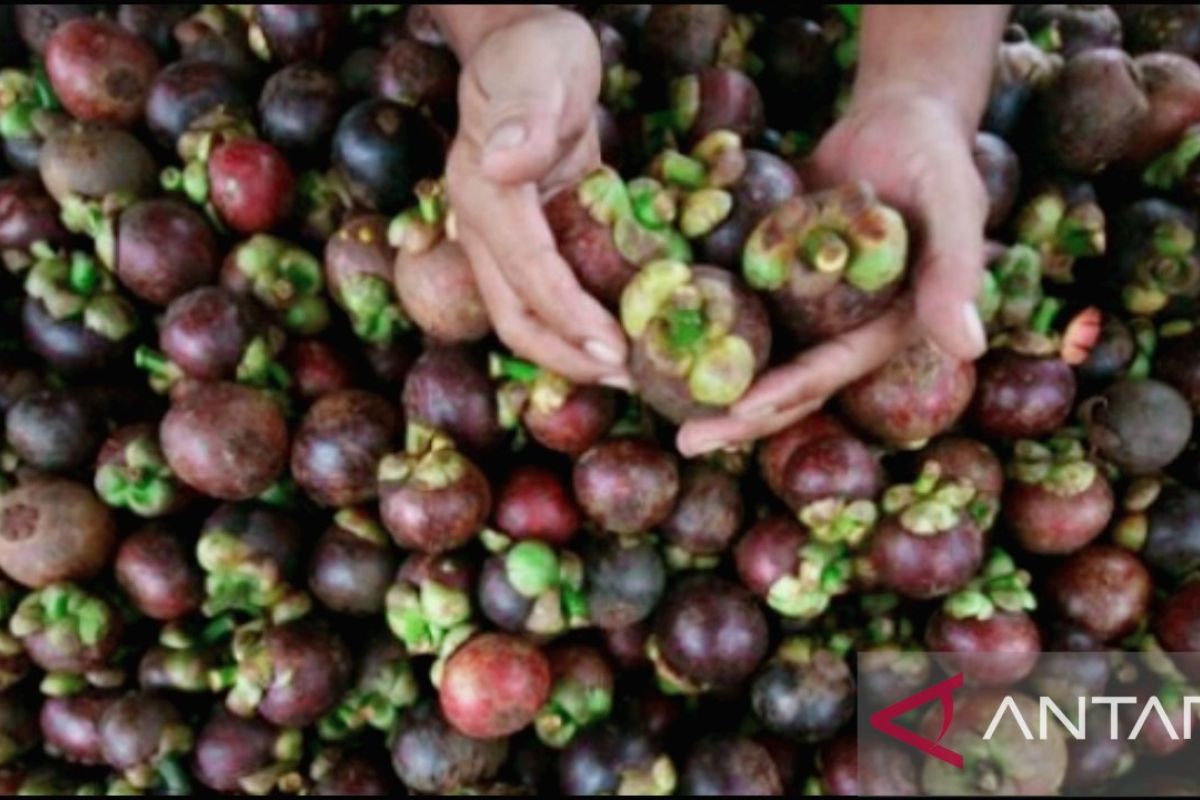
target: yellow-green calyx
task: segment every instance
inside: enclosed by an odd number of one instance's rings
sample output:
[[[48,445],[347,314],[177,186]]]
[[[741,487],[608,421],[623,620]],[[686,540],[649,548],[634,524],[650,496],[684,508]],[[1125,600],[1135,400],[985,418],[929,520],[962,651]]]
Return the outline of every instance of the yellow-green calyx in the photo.
[[[1042,258],[1045,275],[1058,282],[1070,282],[1073,278],[1072,270],[1077,259],[1102,255],[1106,250],[1106,220],[1103,210],[1090,194],[1078,199],[1069,198],[1060,187],[1053,187],[1032,198],[1017,214],[1016,228],[1018,242],[1033,247]]]
[[[407,432],[406,452],[386,455],[377,466],[377,478],[382,483],[409,483],[419,490],[432,491],[444,489],[458,482],[467,472],[471,464],[455,447],[453,441],[441,432],[418,423],[412,423]]]
[[[970,518],[970,507],[976,495],[976,488],[967,481],[942,480],[940,467],[930,463],[912,484],[904,484],[891,487],[885,492],[882,503],[884,512],[897,518],[902,526],[911,533],[924,536],[932,536],[952,530]]]
[[[733,197],[727,189],[737,182],[746,170],[746,159],[740,136],[728,130],[718,130],[707,135],[686,155],[674,149],[668,149],[655,158],[649,169],[656,185],[665,187],[677,210],[677,225],[684,236],[694,239],[708,234],[726,220],[733,209]]]
[[[1039,485],[1051,493],[1063,497],[1073,496],[1090,489],[1099,474],[1096,465],[1088,459],[1083,443],[1074,438],[1062,436],[1054,438],[1044,443],[1025,440],[1018,442],[1014,449],[1014,460],[1009,469],[1010,476],[1023,483]]]
[[[901,280],[905,271],[908,249],[908,235],[903,219],[897,211],[879,202],[868,184],[859,182],[830,190],[790,199],[761,221],[750,235],[743,253],[743,274],[750,285],[759,290],[781,290],[798,271],[808,281],[832,287],[842,281],[865,293],[877,292]]]
[[[50,316],[57,320],[81,321],[86,328],[111,341],[119,341],[131,334],[137,326],[136,310],[118,291],[112,275],[96,263],[95,258],[83,252],[61,253],[39,246],[35,246],[36,261],[25,277],[25,290],[28,295],[40,301]]]
[[[390,245],[404,253],[414,255],[426,253],[448,236],[451,218],[444,180],[425,179],[419,182],[414,190],[418,201],[416,205],[400,213],[389,224],[387,236]],[[363,228],[364,232],[369,233],[369,228]]]
[[[95,647],[108,634],[115,615],[106,602],[72,583],[56,583],[27,595],[17,607],[9,621],[10,633],[18,639],[41,633],[66,643],[73,642],[79,647]]]
[[[685,380],[693,398],[700,403],[725,407],[739,399],[752,382],[756,368],[755,354],[746,340],[732,332],[735,323],[732,297],[707,282],[695,281],[692,269],[684,262],[664,260],[649,263],[634,277],[623,292],[620,305],[621,322],[627,334],[645,341],[651,360],[667,373]]]
[[[793,574],[783,576],[772,584],[767,595],[767,604],[777,612],[789,618],[806,620],[815,618],[827,610],[832,599],[847,592],[853,575],[853,559],[847,546],[840,543],[829,543],[810,541],[800,547],[797,557],[797,567]]]
[[[576,190],[579,202],[596,222],[611,229],[614,243],[621,256],[631,263],[638,265],[657,259],[668,258],[690,260],[691,252],[687,242],[674,227],[678,211],[674,195],[655,179],[641,178],[627,183],[610,167],[600,167],[582,180]]]
[[[267,307],[278,312],[289,329],[302,334],[316,333],[323,329],[329,322],[328,309],[324,301],[324,286],[323,271],[319,260],[300,246],[267,234],[256,234],[237,248],[235,259],[237,269],[249,283],[254,296]]]
[[[838,498],[826,498],[810,504],[802,509],[798,515],[800,522],[807,527],[817,541],[829,543],[844,543],[851,547],[857,547],[872,529],[878,518],[878,509],[875,503],[869,500],[855,500],[849,501]]]
[[[1176,146],[1150,163],[1143,173],[1143,181],[1153,188],[1168,190],[1194,175],[1194,167],[1196,160],[1200,155],[1200,125],[1194,125],[1184,132]]]
[[[1178,220],[1165,220],[1156,226],[1151,240],[1152,250],[1135,265],[1134,273],[1122,291],[1122,299],[1126,309],[1135,314],[1150,316],[1162,311],[1175,296],[1190,295],[1200,284],[1200,259],[1196,252],[1196,235],[1189,225]]]
[[[943,611],[954,619],[990,619],[997,611],[1012,613],[1035,610],[1036,598],[1030,590],[1031,577],[1028,572],[1017,568],[1014,561],[1006,552],[997,548],[992,551],[977,577],[961,590],[947,597],[943,604]]]
[[[984,289],[977,304],[982,318],[991,330],[1002,330],[1025,327],[1030,323],[1035,311],[1044,298],[1042,283],[1042,258],[1033,247],[1023,244],[1017,244],[1008,248],[990,265],[985,275]]]
[[[449,639],[458,639],[474,628],[470,625],[471,599],[463,592],[432,580],[426,580],[417,585],[402,581],[395,582],[385,597],[386,620],[390,629],[412,655],[429,655],[438,653]]]

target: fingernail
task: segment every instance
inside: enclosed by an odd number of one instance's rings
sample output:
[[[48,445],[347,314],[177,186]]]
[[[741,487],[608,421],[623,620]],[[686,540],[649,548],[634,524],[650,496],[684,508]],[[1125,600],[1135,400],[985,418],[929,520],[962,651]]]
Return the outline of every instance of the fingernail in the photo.
[[[775,413],[777,409],[774,404],[761,402],[749,402],[736,404],[730,408],[730,412],[731,416],[744,420],[752,420],[761,419],[770,416]]]
[[[685,455],[691,457],[706,454],[723,448],[727,446],[727,441],[718,438],[716,439],[701,439],[688,444]]]
[[[603,363],[611,365],[619,365],[623,363],[623,356],[617,351],[607,344],[598,340],[587,340],[584,344],[584,350],[595,359]]]
[[[965,329],[970,344],[974,352],[981,354],[987,350],[987,339],[985,329],[977,309],[973,302],[966,302],[963,307],[963,314]]]
[[[617,375],[613,376],[606,376],[599,381],[604,386],[622,391],[629,392],[633,392],[633,385],[631,380],[624,376]]]
[[[492,152],[512,149],[521,145],[527,139],[527,131],[523,122],[519,120],[509,120],[498,125],[489,135],[486,145],[486,149]]]

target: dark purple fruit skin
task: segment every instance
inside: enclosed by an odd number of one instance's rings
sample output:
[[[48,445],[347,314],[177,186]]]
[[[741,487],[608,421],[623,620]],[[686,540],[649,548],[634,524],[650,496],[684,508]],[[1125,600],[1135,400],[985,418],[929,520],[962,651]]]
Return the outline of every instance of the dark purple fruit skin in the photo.
[[[152,763],[158,752],[162,735],[168,727],[180,725],[183,721],[180,713],[164,696],[146,692],[134,692],[126,695],[108,707],[99,720],[98,731],[103,755],[109,766],[118,770],[126,770],[144,764]]]
[[[666,571],[656,548],[649,543],[625,544],[613,538],[601,541],[591,540],[582,552],[586,584],[584,592],[588,602],[589,618],[597,627],[607,630],[625,629],[648,618],[661,598],[666,582]]]
[[[1194,572],[1200,565],[1200,491],[1180,484],[1169,483],[1164,485],[1154,503],[1146,513],[1147,523],[1147,536],[1141,551],[1142,558],[1150,567],[1172,577],[1182,578]]]
[[[7,746],[4,759],[6,764],[34,748],[41,740],[39,727],[38,700],[37,694],[17,688],[0,694],[0,734],[4,739]]]
[[[92,766],[105,764],[98,728],[99,720],[104,713],[117,699],[117,694],[93,691],[78,695],[56,698],[48,698],[43,702],[39,716],[41,732],[48,750],[71,763]]]
[[[1175,591],[1160,607],[1154,618],[1154,630],[1163,649],[1168,652],[1187,653],[1186,657],[1177,659],[1177,665],[1194,681],[1200,674],[1200,658],[1193,654],[1200,650],[1200,583],[1188,582]]]
[[[918,474],[928,465],[938,465],[943,479],[969,481],[981,495],[999,499],[1004,487],[1005,479],[1003,467],[999,459],[991,449],[982,443],[966,437],[952,436],[939,439],[921,451],[917,466]]]
[[[5,433],[8,444],[23,462],[38,469],[49,471],[65,471],[82,467],[94,457],[99,447],[103,433],[103,424],[85,396],[75,392],[47,389],[26,394],[9,410],[5,418]]]
[[[1029,552],[1041,554],[1064,554],[1075,551],[1089,543],[1102,533],[1111,521],[1114,505],[1113,492],[1107,479],[1099,471],[1090,486],[1072,495],[1059,495],[1037,484],[1028,484],[1015,480],[1010,483],[1005,495],[1002,510],[1006,524],[1016,540]]]
[[[1125,379],[1109,386],[1104,393],[1085,402],[1081,411],[1087,427],[1089,440],[1097,454],[1130,475],[1147,475],[1167,467],[1183,453],[1191,437],[1193,426],[1193,414],[1184,397],[1167,384],[1154,380]]]
[[[192,545],[167,528],[153,525],[138,531],[123,539],[118,549],[114,565],[115,578],[126,596],[140,612],[156,620],[168,621],[182,618],[199,609],[204,597],[203,574],[191,556]]]
[[[99,10],[97,5],[89,4],[19,4],[14,7],[13,12],[18,33],[25,45],[36,54],[42,53],[49,38],[56,28],[69,20],[93,15]]]
[[[974,423],[987,437],[1005,440],[1042,438],[1060,428],[1071,412],[1076,392],[1076,382],[1071,368],[1059,359],[1023,355],[1009,350],[1000,350],[987,355],[977,365],[977,386],[972,412]]]
[[[700,261],[735,270],[740,263],[743,247],[754,226],[781,202],[800,193],[802,185],[796,170],[787,162],[771,153],[756,149],[745,149],[746,164],[744,173],[728,190],[732,196],[733,204],[729,216],[717,227],[697,242]]]
[[[260,96],[258,106],[261,129],[265,138],[287,153],[299,156],[313,155],[329,141],[337,124],[343,101],[341,87],[335,74],[315,64],[302,62],[285,66],[267,80]]]
[[[69,236],[59,220],[58,206],[34,176],[19,175],[0,179],[0,252],[8,250],[25,251],[35,242],[43,241],[54,247],[65,244]]]
[[[359,755],[348,755],[340,758],[313,786],[310,793],[315,796],[396,796],[395,777],[383,767],[367,757]]]
[[[663,753],[652,739],[639,731],[619,729],[608,725],[584,729],[560,755],[558,767],[560,789],[565,796],[616,795],[626,772],[648,770]]]
[[[411,791],[428,794],[449,794],[468,787],[480,785],[494,777],[499,771],[507,756],[507,739],[476,740],[460,735],[444,720],[433,703],[425,703],[406,714],[397,729],[398,733],[390,745],[392,765],[399,778]]]
[[[1020,163],[1015,153],[1005,140],[989,132],[983,131],[976,134],[973,149],[973,156],[976,168],[982,178],[988,199],[987,231],[993,231],[999,228],[1007,219],[1014,206],[1020,185]]]
[[[1051,27],[1057,30],[1061,45],[1060,54],[1067,59],[1083,50],[1101,47],[1120,47],[1122,40],[1122,28],[1120,19],[1110,6],[1097,4],[1091,5],[1039,4],[1018,9],[1016,20],[1035,36],[1043,29]]]
[[[311,591],[327,608],[336,612],[357,615],[379,614],[383,609],[385,596],[391,584],[397,563],[396,553],[390,546],[373,543],[334,524],[315,543],[310,562],[308,584]]]
[[[117,254],[116,273],[122,284],[140,298],[155,305],[164,306],[191,290],[214,281],[219,263],[218,247],[213,231],[202,215],[193,208],[173,199],[161,198],[140,201],[121,213],[117,236]]]
[[[800,548],[809,540],[808,532],[791,516],[775,515],[764,519],[754,524],[739,541],[735,548],[734,554],[737,571],[741,582],[759,597],[766,597],[775,583],[785,576],[795,574],[798,562]]]
[[[379,460],[389,452],[397,431],[398,421],[393,406],[380,396],[360,390],[344,390],[324,395],[309,409],[293,439],[291,459],[291,472],[297,483],[319,506],[346,507],[373,500],[377,495],[376,470]]]
[[[253,337],[263,332],[265,325],[259,309],[248,300],[218,286],[201,286],[182,295],[170,303],[163,318],[159,333],[159,347],[169,360],[188,376],[197,380],[212,381],[234,377],[238,366]]]
[[[434,553],[455,549],[467,543],[486,526],[492,503],[491,490],[486,475],[470,461],[463,463],[463,472],[456,481],[442,488],[423,488],[414,481],[381,481],[379,487],[379,509],[382,520],[395,542],[402,548]]]
[[[773,318],[781,320],[798,344],[811,344],[829,339],[856,328],[879,316],[890,306],[901,286],[898,282],[872,293],[866,293],[843,281],[825,294],[805,297],[792,290],[790,284],[770,293],[769,298],[773,311]]]
[[[313,724],[339,701],[349,684],[353,657],[342,640],[325,625],[306,618],[270,628],[263,639],[276,677],[258,705],[259,712],[267,721],[282,727],[303,727]]]
[[[1094,544],[1079,551],[1060,564],[1046,582],[1045,593],[1049,605],[1060,620],[1083,630],[1102,642],[1114,641],[1133,632],[1145,617],[1150,607],[1153,585],[1151,576],[1137,556],[1110,545]]]
[[[1200,57],[1200,11],[1189,4],[1123,4],[1116,7],[1123,24],[1125,42],[1130,52],[1142,52],[1158,50],[1180,53],[1195,59]]]
[[[350,193],[362,206],[388,214],[399,213],[411,200],[412,187],[421,178],[440,173],[442,160],[435,138],[426,121],[414,111],[386,100],[373,99],[363,101],[349,109],[342,117],[334,133],[332,148],[332,161],[347,182]]]
[[[215,791],[229,793],[240,791],[239,781],[275,763],[273,749],[279,730],[259,717],[239,718],[218,705],[205,725],[197,735],[191,770],[192,774],[201,784]]]
[[[1200,414],[1200,328],[1181,336],[1164,338],[1159,341],[1155,366],[1155,375],[1177,390],[1187,401],[1195,414]]]
[[[768,643],[767,620],[753,597],[742,587],[714,576],[698,575],[683,580],[667,593],[660,606],[654,624],[654,632],[663,660],[686,680],[719,688],[736,685],[751,675],[766,654]]]
[[[925,645],[932,652],[940,654],[939,659],[949,672],[965,672],[966,680],[974,685],[991,686],[1010,686],[1025,678],[1035,668],[1042,650],[1040,633],[1035,622],[1024,612],[999,612],[987,619],[954,619],[939,608],[930,618],[925,629]]]
[[[79,320],[56,320],[48,313],[40,300],[27,295],[22,306],[22,331],[25,345],[54,368],[68,373],[80,375],[99,372],[109,367],[128,350],[128,340],[112,341],[88,328]]]
[[[1076,376],[1083,385],[1106,385],[1114,381],[1126,371],[1137,354],[1137,346],[1132,332],[1127,324],[1117,316],[1105,314],[1099,338],[1084,362],[1076,367]]]
[[[763,133],[765,122],[763,103],[756,84],[745,74],[735,69],[709,67],[700,71],[695,77],[698,82],[699,106],[696,116],[687,132],[688,141],[695,143],[717,130],[729,130],[741,137],[743,141],[753,142]]]
[[[755,49],[764,62],[763,74],[757,77],[767,101],[766,105],[773,124],[788,128],[810,121],[818,112],[814,111],[833,98],[836,88],[836,63],[833,57],[833,49],[820,24],[798,15],[770,21],[759,33],[755,41]]]
[[[289,63],[305,60],[319,60],[329,52],[334,52],[349,17],[349,9],[339,4],[270,4],[255,9],[254,21],[261,28],[272,57],[278,61]]]
[[[1089,736],[1082,740],[1068,739],[1068,770],[1063,784],[1064,792],[1083,794],[1102,789],[1105,784],[1118,777],[1134,755],[1131,744],[1127,739],[1108,736]],[[1111,708],[1097,708],[1097,715],[1088,723],[1097,725],[1099,730],[1111,730]],[[1152,790],[1147,794],[1159,794]],[[1195,792],[1185,792],[1189,795]]]
[[[611,439],[598,444],[583,454],[574,465],[573,484],[577,501],[589,517],[607,531],[620,534],[630,534],[650,531],[665,520],[670,515],[679,491],[679,472],[674,456],[651,443],[635,439]]]
[[[693,555],[718,555],[726,549],[740,528],[744,511],[739,483],[732,474],[716,466],[697,462],[687,465],[683,471],[678,499],[671,514],[660,528],[667,542]]]
[[[137,35],[153,47],[161,58],[173,55],[175,47],[173,32],[176,25],[184,20],[195,8],[188,4],[145,5],[141,4],[121,4],[117,10],[116,20],[123,27]]]
[[[854,679],[844,660],[830,652],[820,650],[814,653],[810,662],[802,664],[778,660],[771,661],[759,671],[751,690],[751,701],[755,714],[767,729],[775,733],[804,741],[817,741],[829,738],[853,716],[856,693]]]
[[[929,536],[910,533],[896,518],[888,517],[880,523],[871,541],[870,561],[873,571],[884,586],[906,597],[925,599],[941,596],[964,586],[976,572],[983,560],[985,537],[971,521],[965,519],[952,530]]]
[[[721,39],[733,23],[733,16],[728,7],[723,5],[681,4],[652,7],[642,30],[644,55],[654,68],[652,74],[678,75],[692,73],[715,63]]]
[[[1126,158],[1129,163],[1144,164],[1175,145],[1185,130],[1200,120],[1200,65],[1187,56],[1169,52],[1152,52],[1136,56],[1134,62],[1141,75],[1150,105],[1150,112]]]
[[[527,621],[534,608],[534,599],[527,597],[516,590],[508,580],[505,563],[503,556],[492,556],[485,561],[481,571],[477,589],[477,598],[480,608],[487,619],[502,630],[512,633],[520,633],[525,631]]]
[[[885,477],[878,459],[861,441],[850,436],[825,438],[797,449],[784,468],[781,497],[793,511],[799,511],[815,501],[830,498],[845,500],[872,500],[883,490]]]
[[[680,779],[679,792],[685,796],[779,796],[783,794],[782,782],[770,753],[760,745],[747,737],[716,738],[703,741],[693,749],[684,765]]]
[[[204,59],[178,61],[168,65],[157,74],[150,88],[145,110],[146,121],[151,131],[162,145],[173,148],[180,137],[196,119],[221,106],[237,118],[248,116],[252,107],[236,74],[215,61]]]
[[[454,102],[457,87],[458,65],[450,51],[443,47],[429,45],[413,39],[401,38],[390,45],[375,68],[374,79],[375,94],[389,100],[412,107],[441,107]]]
[[[497,448],[504,435],[498,419],[494,391],[481,362],[468,349],[457,347],[428,348],[410,369],[404,384],[402,402],[407,420],[423,422],[446,433],[460,446],[474,453],[485,453]]]
[[[225,532],[237,539],[254,557],[265,558],[275,565],[283,579],[290,582],[301,574],[303,552],[306,545],[298,520],[294,516],[276,508],[258,503],[227,503],[218,507],[203,523],[201,533],[217,530]]]
[[[283,357],[284,366],[294,381],[293,393],[304,401],[313,401],[328,393],[350,389],[360,382],[357,363],[345,353],[344,349],[318,338],[299,339],[291,338],[285,349]]]

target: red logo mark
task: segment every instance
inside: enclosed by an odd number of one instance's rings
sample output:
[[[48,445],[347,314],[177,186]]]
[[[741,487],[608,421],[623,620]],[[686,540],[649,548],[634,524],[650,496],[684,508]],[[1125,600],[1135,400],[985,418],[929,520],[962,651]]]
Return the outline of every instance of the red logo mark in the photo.
[[[939,743],[951,725],[954,715],[953,692],[964,685],[964,675],[959,673],[875,713],[870,718],[870,725],[880,732],[960,769],[964,766],[963,756]],[[941,730],[934,741],[927,739],[894,723],[894,719],[937,698],[941,700],[942,720]]]

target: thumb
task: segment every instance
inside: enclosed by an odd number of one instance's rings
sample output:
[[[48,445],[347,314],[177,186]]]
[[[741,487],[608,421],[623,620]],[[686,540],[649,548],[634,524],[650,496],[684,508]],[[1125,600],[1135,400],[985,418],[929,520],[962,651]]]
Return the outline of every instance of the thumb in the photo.
[[[482,168],[486,177],[497,182],[510,184],[537,181],[553,168],[559,157],[559,122],[564,100],[559,81],[545,80],[542,87],[526,87],[510,84],[492,93],[488,100],[482,143]]]
[[[986,215],[986,196],[969,160],[965,170],[943,170],[937,183],[919,187],[917,199],[925,230],[923,253],[920,258],[916,280],[917,316],[929,339],[947,354],[965,360],[973,360],[981,356],[987,349],[986,333],[975,304],[981,286],[984,263],[984,231]]]

